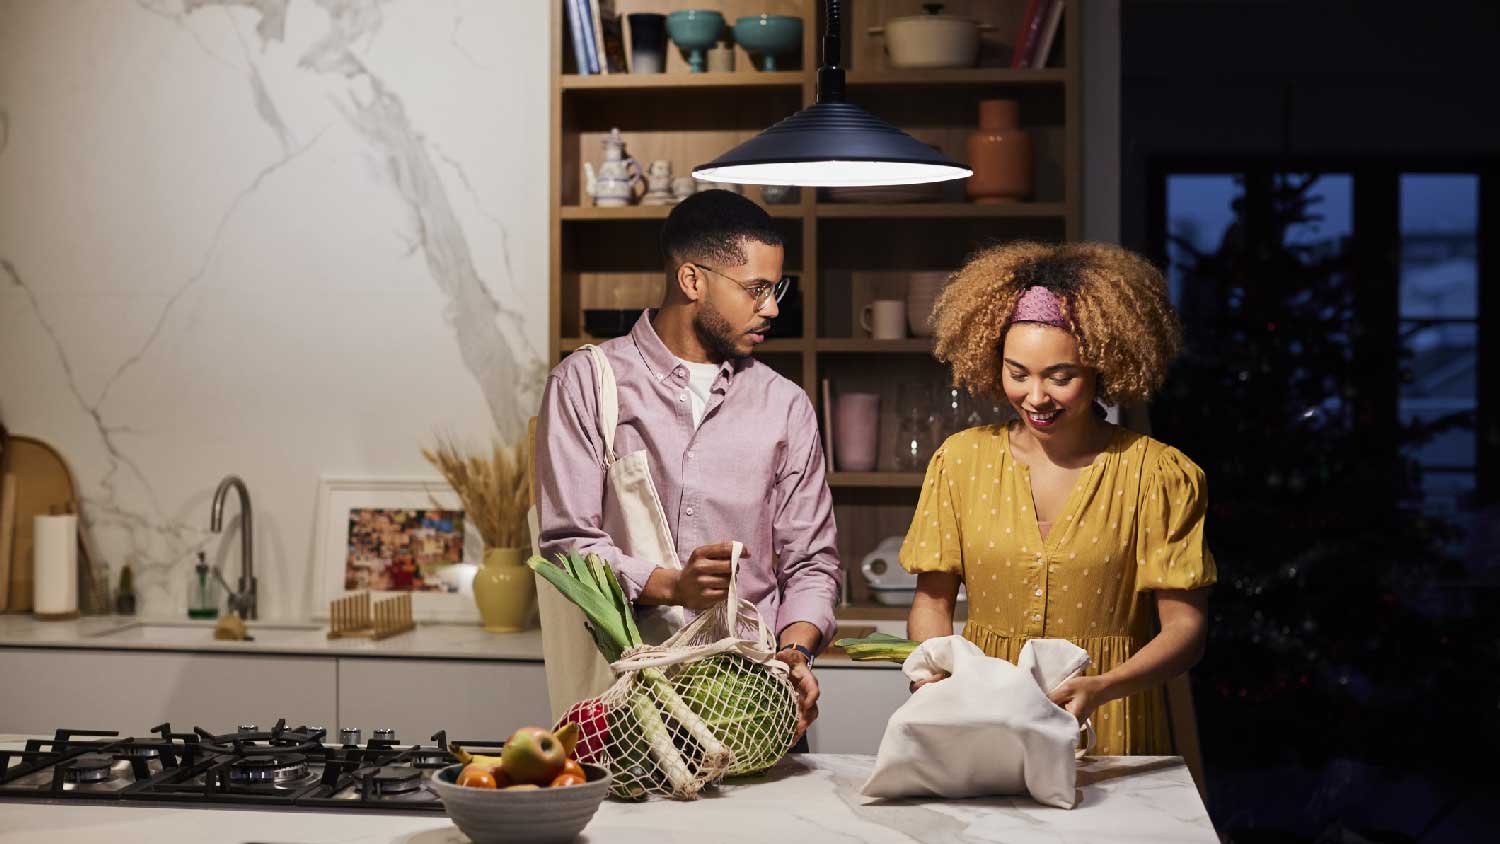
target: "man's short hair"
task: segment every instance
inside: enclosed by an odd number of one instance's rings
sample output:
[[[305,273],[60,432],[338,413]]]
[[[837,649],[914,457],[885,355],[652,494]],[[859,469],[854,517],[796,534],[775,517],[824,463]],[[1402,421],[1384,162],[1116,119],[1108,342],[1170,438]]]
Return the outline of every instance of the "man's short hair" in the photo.
[[[748,259],[741,245],[745,239],[771,246],[783,246],[783,237],[773,226],[771,217],[756,203],[738,194],[721,188],[692,194],[674,207],[664,224],[661,235],[661,245],[664,261],[671,265],[687,261],[713,262],[721,266],[735,266],[745,263]]]

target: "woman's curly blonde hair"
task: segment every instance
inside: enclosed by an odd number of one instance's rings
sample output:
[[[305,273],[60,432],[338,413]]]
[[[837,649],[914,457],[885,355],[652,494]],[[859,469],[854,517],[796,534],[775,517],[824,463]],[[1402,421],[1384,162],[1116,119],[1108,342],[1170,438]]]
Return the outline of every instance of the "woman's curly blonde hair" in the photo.
[[[1018,241],[983,249],[954,274],[934,306],[935,357],[951,366],[955,385],[1002,400],[1001,351],[1010,318],[1022,293],[1034,285],[1046,288],[1059,297],[1078,343],[1081,362],[1098,373],[1098,400],[1108,403],[1148,400],[1159,386],[1181,346],[1181,325],[1170,303],[1163,275],[1144,258],[1118,246],[1093,242],[1058,244]]]

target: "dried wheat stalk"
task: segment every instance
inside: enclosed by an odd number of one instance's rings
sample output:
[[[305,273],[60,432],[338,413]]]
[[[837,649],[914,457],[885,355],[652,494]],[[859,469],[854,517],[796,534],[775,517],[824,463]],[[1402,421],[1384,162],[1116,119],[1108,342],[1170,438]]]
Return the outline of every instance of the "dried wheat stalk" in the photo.
[[[494,441],[489,458],[462,455],[451,437],[439,436],[435,449],[422,449],[423,456],[439,470],[458,495],[471,521],[479,532],[487,548],[528,547],[530,543],[527,514],[531,504],[526,474],[527,456],[524,442],[510,448]]]

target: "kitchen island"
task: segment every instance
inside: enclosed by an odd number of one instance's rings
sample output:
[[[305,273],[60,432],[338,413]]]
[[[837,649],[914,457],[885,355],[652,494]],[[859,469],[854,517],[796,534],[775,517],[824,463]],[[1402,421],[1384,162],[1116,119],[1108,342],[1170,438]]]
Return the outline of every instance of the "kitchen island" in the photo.
[[[788,756],[764,776],[724,786],[699,801],[632,804],[605,801],[579,842],[674,842],[799,842],[988,842],[1068,844],[1088,842],[1211,843],[1218,840],[1189,774],[1179,757],[1100,757],[1079,765],[1080,801],[1072,811],[1047,807],[1022,798],[945,801],[882,801],[863,797],[858,793],[874,762],[871,756],[811,754]],[[212,841],[365,844],[462,844],[467,840],[445,816],[224,808],[171,808],[130,804],[26,803],[0,801],[0,844],[103,844],[195,844]]]

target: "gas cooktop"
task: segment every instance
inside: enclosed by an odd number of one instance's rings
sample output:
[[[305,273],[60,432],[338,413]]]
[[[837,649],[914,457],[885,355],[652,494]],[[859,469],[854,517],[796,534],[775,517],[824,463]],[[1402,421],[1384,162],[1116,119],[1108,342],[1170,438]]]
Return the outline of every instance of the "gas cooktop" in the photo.
[[[456,762],[444,730],[430,737],[433,744],[401,746],[392,730],[375,729],[367,742],[359,729],[341,728],[337,741],[329,741],[324,727],[287,727],[284,719],[267,731],[255,725],[241,725],[232,733],[214,734],[196,726],[189,733],[174,732],[168,723],[152,728],[153,736],[120,738],[117,732],[59,728],[52,739],[30,739],[23,750],[0,750],[0,800],[133,801],[178,805],[265,805],[385,811],[442,811],[441,801],[428,782],[437,770]],[[457,741],[458,745],[482,754],[499,754],[500,741]]]

